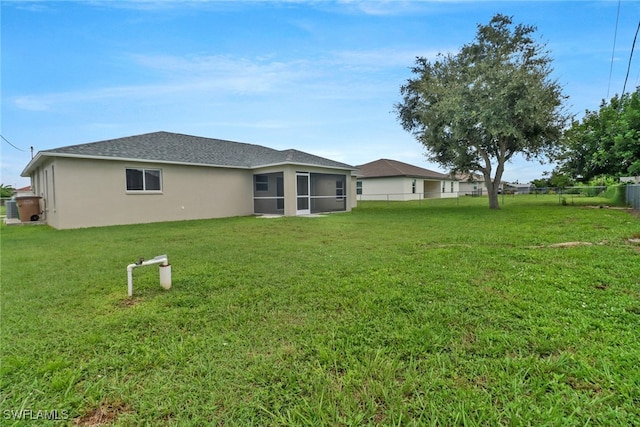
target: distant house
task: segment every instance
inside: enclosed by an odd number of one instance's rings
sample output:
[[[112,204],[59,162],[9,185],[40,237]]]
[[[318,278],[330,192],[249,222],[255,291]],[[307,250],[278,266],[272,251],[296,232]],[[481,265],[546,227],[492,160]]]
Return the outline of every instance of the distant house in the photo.
[[[462,195],[467,195],[478,196],[487,195],[487,190],[485,181],[483,175],[473,174],[456,174],[455,176],[459,183],[459,193]]]
[[[640,176],[630,176],[626,177],[620,177],[620,181],[621,183],[640,184]]]
[[[533,184],[527,183],[529,184],[509,183],[504,183],[502,187],[504,192],[508,194],[530,194],[530,193],[534,187]]]
[[[15,193],[18,194],[30,194],[32,193],[32,189],[31,186],[26,186],[24,187],[23,187],[15,189]]]
[[[97,226],[268,214],[292,216],[326,212],[349,211],[355,206],[355,167],[293,149],[281,151],[257,145],[165,132],[146,134],[64,147],[38,152],[22,172],[22,176],[30,178],[34,194],[41,197],[44,220],[52,227],[62,229]]]
[[[457,197],[459,189],[459,184],[457,180],[448,175],[394,160],[386,159],[381,159],[358,166],[359,174],[357,178],[356,189],[358,200],[398,200],[402,201],[429,198],[438,198]]]

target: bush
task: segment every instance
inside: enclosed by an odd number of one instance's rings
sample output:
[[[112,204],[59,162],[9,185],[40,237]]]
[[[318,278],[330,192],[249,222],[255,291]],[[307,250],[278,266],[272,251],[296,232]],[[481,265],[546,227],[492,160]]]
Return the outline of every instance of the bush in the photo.
[[[626,204],[625,195],[625,185],[613,185],[607,187],[605,191],[603,192],[602,196],[610,200],[611,204],[614,205],[622,206]]]

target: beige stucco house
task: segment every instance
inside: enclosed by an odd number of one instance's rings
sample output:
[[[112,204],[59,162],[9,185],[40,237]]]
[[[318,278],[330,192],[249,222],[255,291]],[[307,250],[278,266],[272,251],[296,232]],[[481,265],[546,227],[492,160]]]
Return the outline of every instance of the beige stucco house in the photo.
[[[482,175],[474,174],[467,174],[459,173],[461,174],[456,174],[456,178],[459,182],[459,189],[460,195],[467,195],[478,196],[487,195],[487,191],[486,184]]]
[[[290,216],[329,212],[350,211],[356,204],[355,167],[296,150],[277,150],[257,145],[165,132],[146,134],[64,147],[38,152],[22,172],[22,176],[30,177],[34,194],[41,197],[42,218],[52,227],[60,229],[127,224],[269,214]]]
[[[381,159],[358,166],[359,174],[357,178],[356,191],[358,200],[396,200],[400,201],[415,200],[426,198],[444,198],[457,197],[459,190],[459,182],[454,178],[448,175],[422,168],[398,161],[387,159]]]

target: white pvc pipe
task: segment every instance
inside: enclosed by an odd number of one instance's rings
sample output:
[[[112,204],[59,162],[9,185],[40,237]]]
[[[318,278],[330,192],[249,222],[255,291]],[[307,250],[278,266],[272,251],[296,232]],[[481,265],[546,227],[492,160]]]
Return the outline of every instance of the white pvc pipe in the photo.
[[[163,288],[167,290],[171,288],[171,265],[169,264],[162,264],[159,266],[159,270],[160,284]]]
[[[171,272],[170,265],[168,261],[167,255],[161,255],[157,256],[151,260],[145,261],[142,259],[137,263],[130,264],[127,266],[128,286],[128,294],[130,298],[133,293],[133,269],[143,266],[155,264],[161,264],[161,267],[168,267],[168,271],[164,273],[162,272],[160,273],[161,277],[161,284],[165,289],[169,289],[171,286]]]

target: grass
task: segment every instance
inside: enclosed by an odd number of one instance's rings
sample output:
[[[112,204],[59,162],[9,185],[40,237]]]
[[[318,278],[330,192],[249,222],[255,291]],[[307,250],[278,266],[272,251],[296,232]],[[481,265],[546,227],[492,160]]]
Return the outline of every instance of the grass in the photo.
[[[506,196],[501,211],[489,211],[484,198],[414,202],[366,202],[352,212],[317,218],[237,218],[58,231],[45,227],[2,227],[1,396],[2,422],[7,425],[61,425],[441,425],[640,425],[640,249],[626,239],[640,236],[640,220],[626,211],[559,204],[557,196]],[[173,269],[173,288],[168,292],[159,287],[157,266],[134,270],[134,298],[127,298],[126,265],[140,258],[167,253]],[[582,242],[568,247],[549,246],[564,242]]]

